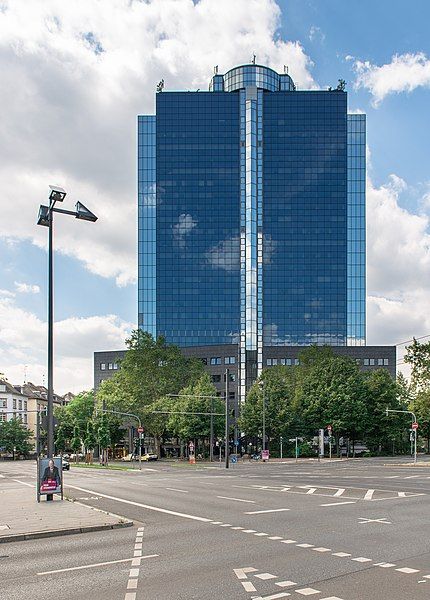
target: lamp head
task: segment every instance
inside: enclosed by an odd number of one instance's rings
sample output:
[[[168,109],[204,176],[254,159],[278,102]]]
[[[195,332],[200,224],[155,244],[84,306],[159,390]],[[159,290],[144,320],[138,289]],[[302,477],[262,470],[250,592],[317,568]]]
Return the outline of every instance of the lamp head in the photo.
[[[94,222],[98,220],[97,216],[88,209],[81,202],[77,202],[76,205],[76,218],[87,221]]]
[[[45,205],[41,205],[39,209],[37,224],[40,225],[49,227],[49,207]]]
[[[51,190],[49,197],[50,201],[58,201],[62,202],[64,199],[66,195],[66,191],[62,188],[58,186],[49,185],[49,186]]]

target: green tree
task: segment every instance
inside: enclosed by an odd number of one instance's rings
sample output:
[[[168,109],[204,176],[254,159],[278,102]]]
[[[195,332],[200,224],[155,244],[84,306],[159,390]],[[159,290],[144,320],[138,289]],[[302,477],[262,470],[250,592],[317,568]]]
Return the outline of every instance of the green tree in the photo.
[[[379,369],[362,373],[365,390],[365,399],[367,411],[366,425],[363,438],[367,446],[372,452],[385,453],[401,449],[404,426],[406,421],[404,416],[393,413],[387,417],[385,409],[401,410],[405,408],[401,401],[402,390],[386,369]]]
[[[87,424],[86,434],[83,441],[86,451],[86,460],[92,464],[92,454],[97,443],[97,438],[94,429],[93,421],[89,420]]]
[[[121,363],[121,367],[114,377],[102,383],[98,392],[99,403],[105,401],[107,409],[133,413],[140,417],[146,431],[155,438],[156,450],[159,455],[160,439],[165,429],[164,420],[158,415],[153,414],[154,406],[160,408],[160,400],[167,397],[171,394],[176,394],[187,385],[199,378],[204,372],[203,365],[200,360],[183,356],[178,346],[167,345],[163,337],[159,337],[155,340],[150,334],[139,329],[134,331],[126,342],[128,351]]]
[[[80,430],[79,426],[75,423],[73,431],[73,436],[70,443],[73,451],[76,455],[75,458],[75,462],[78,462],[78,457],[77,455],[81,449],[82,443],[82,441],[80,435]]]
[[[201,377],[189,385],[180,390],[179,394],[180,398],[170,399],[169,406],[169,410],[187,413],[208,413],[213,412],[222,414],[213,418],[214,430],[214,438],[224,436],[225,420],[224,416],[225,412],[225,405],[224,400],[216,396],[216,389],[212,382],[208,373],[204,373]],[[193,414],[172,414],[168,421],[167,426],[172,433],[185,441],[199,441],[204,444],[210,437],[210,416]]]
[[[106,413],[103,413],[98,420],[97,433],[97,439],[101,449],[102,453],[102,463],[107,466],[108,460],[108,449],[111,444],[111,440],[108,416]]]
[[[417,392],[413,399],[411,401],[409,407],[415,414],[420,426],[420,428],[417,433],[426,437],[427,453],[430,453],[430,389]]]
[[[412,344],[406,347],[406,351],[404,359],[406,363],[411,365],[411,389],[416,392],[430,388],[430,342],[421,343],[414,338]]]
[[[316,356],[315,360],[308,365],[304,365],[300,370],[299,383],[296,389],[296,409],[300,411],[303,419],[305,434],[314,435],[318,429],[331,424],[333,428],[333,433],[339,452],[339,438],[345,436],[355,439],[364,431],[366,420],[366,404],[364,400],[364,392],[362,376],[355,362],[347,357],[339,356],[327,356],[323,358]]]
[[[277,443],[281,435],[285,438],[301,434],[301,421],[299,412],[295,408],[294,402],[298,367],[276,366],[263,371],[259,379],[249,390],[246,401],[242,409],[239,424],[240,428],[251,438],[262,438],[263,394],[264,389],[265,409],[265,427],[268,440],[267,448],[270,448],[270,440],[275,439]]]
[[[31,451],[33,447],[29,440],[31,437],[31,433],[19,418],[13,418],[8,421],[0,422],[0,446],[13,455],[13,460],[15,460],[16,453],[26,455]]]

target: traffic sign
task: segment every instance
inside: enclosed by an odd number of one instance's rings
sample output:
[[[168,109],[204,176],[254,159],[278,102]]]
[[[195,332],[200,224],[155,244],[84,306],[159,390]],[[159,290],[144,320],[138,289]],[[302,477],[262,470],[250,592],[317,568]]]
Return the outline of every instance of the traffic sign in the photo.
[[[189,447],[190,451],[194,450],[194,444],[191,440],[191,442],[189,442]]]
[[[144,428],[141,426],[140,425],[137,429],[137,431],[140,435],[141,434],[144,432]]]
[[[230,458],[230,462],[233,464],[236,464],[237,462],[237,457],[234,455],[233,454]]]
[[[419,428],[419,424],[417,422],[413,422],[412,424],[412,428],[413,430],[417,430]]]
[[[267,450],[263,450],[262,453],[262,460],[268,460],[269,458],[269,451]]]
[[[328,425],[327,428],[327,429],[330,433],[332,430],[332,425]]]

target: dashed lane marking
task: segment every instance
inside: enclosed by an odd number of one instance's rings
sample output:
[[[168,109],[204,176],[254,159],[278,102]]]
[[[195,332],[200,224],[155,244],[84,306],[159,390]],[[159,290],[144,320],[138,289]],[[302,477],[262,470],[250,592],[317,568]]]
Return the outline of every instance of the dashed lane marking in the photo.
[[[396,568],[395,570],[399,572],[407,574],[418,573],[419,571],[418,569],[414,569],[406,567],[402,567],[404,568]]]
[[[166,487],[165,489],[171,491],[183,493],[189,493],[189,491],[187,490]]]
[[[290,509],[288,508],[277,508],[279,509],[274,509],[264,510],[245,512],[244,514],[252,515],[270,513],[274,513],[279,512],[290,511]]]
[[[353,504],[357,503],[356,499],[352,501],[345,501],[341,502],[329,503],[322,504],[319,506],[323,507],[338,506],[342,505]]]
[[[313,588],[304,588],[295,590],[296,592],[297,593],[306,596],[308,596],[321,593],[320,592],[320,591]]]
[[[217,498],[221,499],[234,501],[246,503],[255,503],[255,501],[251,500],[242,499],[236,498],[231,497],[217,496]]]

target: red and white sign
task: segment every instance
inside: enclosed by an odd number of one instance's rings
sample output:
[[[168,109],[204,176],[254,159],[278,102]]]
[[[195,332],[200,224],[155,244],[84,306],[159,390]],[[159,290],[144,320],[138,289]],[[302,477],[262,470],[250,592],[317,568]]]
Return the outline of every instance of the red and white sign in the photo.
[[[412,428],[413,430],[417,430],[419,428],[419,424],[417,422],[413,422],[412,424]]]
[[[140,426],[140,427],[137,428],[137,432],[140,434],[142,434],[144,432],[144,428]]]
[[[332,425],[328,425],[327,428],[328,432],[331,432],[332,430]]]
[[[262,453],[262,460],[269,460],[269,450],[263,450]]]
[[[192,451],[194,450],[194,444],[193,442],[189,442],[189,450]]]

